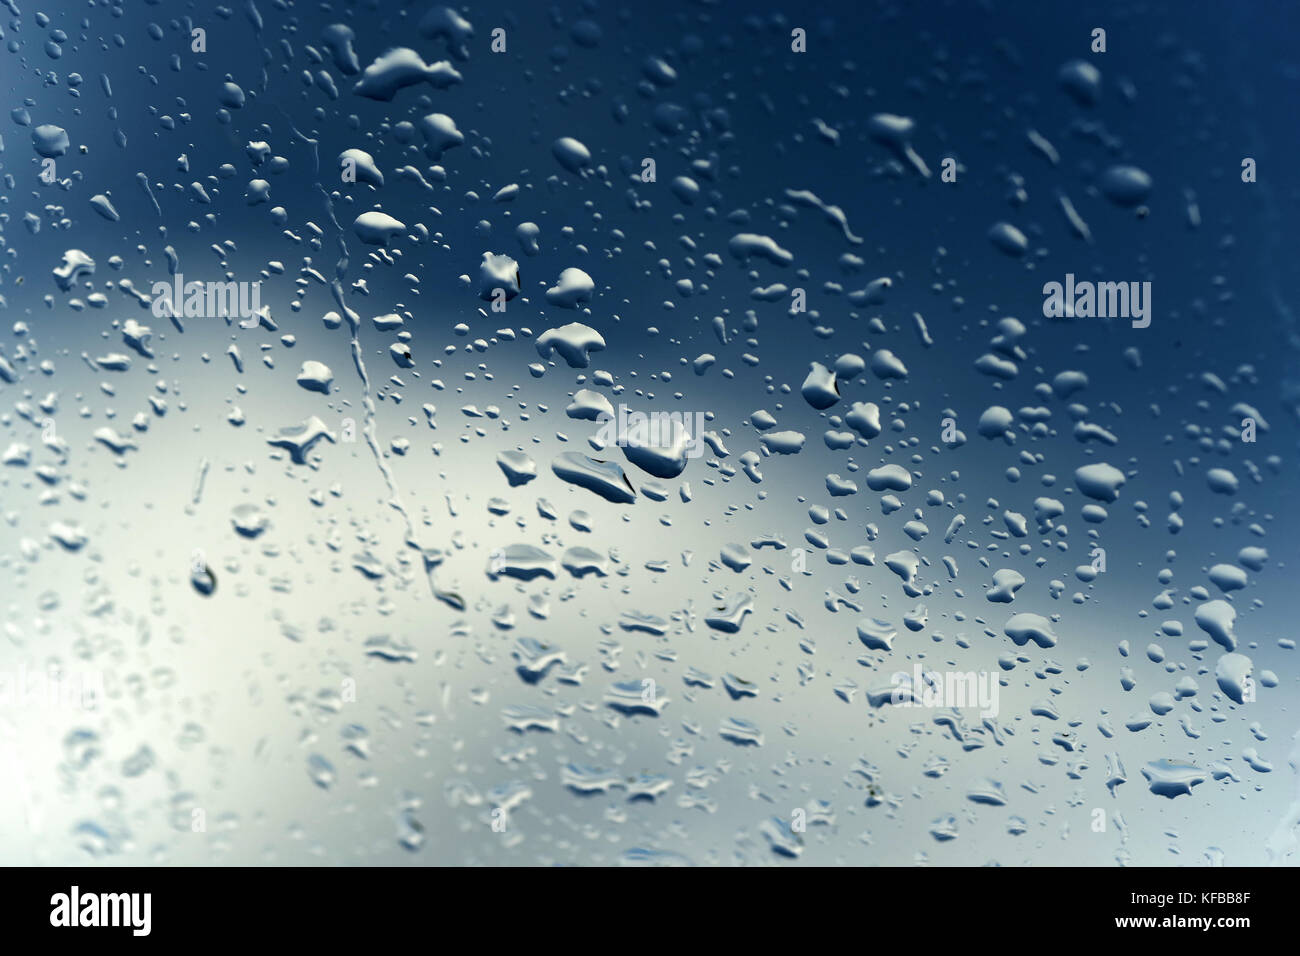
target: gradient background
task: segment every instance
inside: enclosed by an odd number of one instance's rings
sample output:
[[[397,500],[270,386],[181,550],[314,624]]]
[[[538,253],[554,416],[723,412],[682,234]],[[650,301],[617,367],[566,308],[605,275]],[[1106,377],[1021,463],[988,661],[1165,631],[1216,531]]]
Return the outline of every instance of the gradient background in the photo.
[[[52,5],[4,23],[3,81],[10,109],[67,129],[73,148],[57,165],[68,187],[44,185],[22,116],[4,128],[4,354],[20,380],[0,385],[0,445],[30,444],[32,465],[0,467],[0,666],[102,671],[109,700],[96,714],[24,705],[0,709],[0,863],[610,864],[639,847],[702,864],[1200,864],[1213,846],[1228,865],[1254,865],[1297,788],[1287,758],[1297,726],[1294,593],[1297,369],[1294,7],[1283,3],[1050,4],[810,4],[757,16],[744,4],[468,6],[475,33],[457,87],[407,87],[385,104],[351,94],[352,78],[308,56],[327,23],[348,22],[363,66],[394,44],[442,60],[446,43],[417,34],[424,4],[364,3],[331,11],[257,3],[263,26],[205,4]],[[693,500],[612,505],[550,473],[556,453],[583,450],[594,427],[563,415],[581,386],[643,410],[709,411],[732,456],[688,465]],[[329,289],[293,286],[305,264],[332,278],[339,248],[320,184],[329,191],[350,252],[345,282],[377,402],[375,433],[423,545],[445,552],[437,583],[466,597],[463,613],[434,599],[366,443],[323,443],[298,467],[265,440],[314,414],[335,431],[364,410],[345,329],[326,330]],[[871,709],[864,694],[898,669],[991,670],[1007,651],[1027,659],[1002,676],[999,744],[967,752],[925,710]],[[228,242],[237,279],[284,267],[261,287],[280,333],[191,318],[182,336],[115,287],[167,279],[163,245],[174,245],[187,281],[224,279],[213,244]],[[1245,545],[1266,546],[1271,560],[1233,600],[1242,652],[1279,678],[1246,707],[1229,703],[1213,684],[1217,647],[1193,654],[1195,590]],[[791,574],[791,551],[760,550],[742,574],[718,562],[719,548],[772,533],[796,547],[813,527],[844,551],[865,543],[874,522],[876,556],[916,548],[931,594],[910,600],[885,566],[832,566],[814,549],[805,576]],[[1043,320],[1041,286],[1066,275],[1153,282],[1154,321]],[[509,543],[592,548],[617,558],[608,578],[488,581],[487,554]],[[903,382],[859,375],[829,413],[817,413],[797,393],[810,363],[883,348],[908,364]],[[393,171],[431,161],[393,129],[433,111],[451,114],[466,137],[429,193]],[[553,363],[534,379],[534,335],[577,318],[607,340],[587,371]],[[560,778],[567,763],[672,779],[656,802],[572,793]],[[509,652],[518,635],[551,641],[589,669],[582,685],[520,681]],[[1230,765],[1240,780],[1208,781],[1173,801],[1149,793],[1140,768],[1160,758]],[[1034,391],[1067,368],[1088,373],[1087,418],[1119,436],[1117,447],[1077,443],[1067,402]],[[764,458],[758,485],[739,471],[738,456],[761,446],[747,416],[761,408],[809,438],[800,455]],[[494,315],[466,284],[486,250],[517,258],[525,294]],[[1131,474],[1104,524],[1085,523],[1073,469],[1103,459]],[[1002,383],[973,369],[1003,315],[1028,325],[1019,377]],[[878,111],[915,117],[914,146],[937,176],[925,182],[866,134]],[[987,406],[1049,407],[1051,434],[987,441],[974,427]],[[845,451],[829,451],[821,435],[852,400],[880,403],[885,434]],[[1136,163],[1154,177],[1147,218],[1109,203],[1095,184],[1111,163]],[[385,264],[347,228],[373,207],[429,230],[428,242],[396,239]],[[827,801],[834,823],[810,826],[798,862],[773,854],[758,827]],[[661,717],[621,717],[600,702],[609,683],[646,677],[672,699]],[[153,326],[155,356],[124,373],[92,371],[81,357],[120,352],[127,318]],[[1055,649],[1013,648],[1001,625],[1016,611],[1060,615]],[[571,265],[588,271],[598,286],[587,315],[548,306],[543,292]],[[864,473],[886,461],[920,473],[901,510],[886,516]],[[795,255],[792,266],[739,265],[726,248],[735,232],[768,234]],[[62,464],[15,408],[53,392],[69,458]],[[1084,109],[1060,88],[1056,72],[1070,58],[1090,59],[1104,76],[1100,103]],[[1123,723],[1187,673],[1201,692],[1136,734]],[[407,311],[415,369],[397,369],[370,316]],[[755,609],[736,635],[703,626],[720,594],[752,593]],[[1068,550],[1033,532],[1032,501],[1043,494],[1065,502]],[[375,155],[386,185],[341,184],[334,157],[351,146]],[[501,711],[522,704],[564,713],[556,734],[508,732]],[[70,247],[96,259],[88,284],[60,293],[50,273]],[[757,699],[683,685],[687,667],[755,681]],[[671,179],[715,154],[717,175],[690,206],[673,195]],[[845,210],[857,247],[817,210],[789,204],[785,189],[808,189]],[[119,457],[90,438],[104,424],[127,434],[138,411],[151,419],[135,450]],[[490,828],[494,789],[520,782],[532,792],[500,834]],[[853,627],[865,615],[899,625],[892,654],[866,651]],[[512,490],[494,460],[515,447],[538,461],[539,479]],[[585,178],[564,171],[550,151],[559,136],[579,138],[594,155]],[[1255,406],[1271,426],[1253,446],[1230,439],[1237,401]],[[990,605],[982,594],[1001,566],[1027,577],[1014,605]],[[777,281],[808,290],[807,316],[750,294]],[[232,508],[259,503],[272,526],[252,542],[231,529]],[[1030,253],[1012,260],[986,239],[1001,219],[1029,235]],[[1006,508],[1030,517],[1029,554],[994,536]],[[322,397],[293,382],[308,358],[334,369],[335,391]],[[758,724],[766,743],[741,749],[716,733],[732,715]],[[376,634],[412,645],[419,659],[401,664],[365,656]],[[206,599],[187,580],[196,549],[217,569],[218,590]],[[1109,567],[1091,586],[1076,578],[1093,529]],[[670,619],[664,638],[618,628],[628,609]],[[882,275],[894,281],[882,304],[854,306],[845,294]],[[1092,244],[1073,238],[1056,202],[1065,191],[1093,231]],[[1003,783],[1006,806],[975,805],[965,794],[983,776]],[[69,554],[48,536],[54,521],[81,525],[89,543]],[[1203,473],[1230,467],[1242,481],[1237,495],[1211,495]],[[263,139],[288,169],[255,170],[243,149]],[[223,123],[217,93],[227,74],[248,97]],[[513,235],[523,220],[540,225],[541,255],[525,257]],[[641,69],[654,55],[678,71],[674,85],[654,88]],[[938,441],[946,407],[970,440],[955,450]],[[1129,781],[1108,794],[1105,753],[1121,755]],[[1055,168],[1027,145],[1032,127],[1061,152]],[[665,134],[653,117],[664,103],[680,107],[680,130]],[[826,474],[857,480],[857,496],[829,498]],[[1164,517],[1177,490],[1187,527],[1171,536]],[[207,30],[207,54],[190,54],[186,18]],[[902,530],[917,508],[932,532],[917,545]],[[373,582],[352,567],[365,550],[387,569]],[[425,831],[415,852],[398,842],[404,816]],[[573,41],[578,19],[600,25],[595,49]],[[270,203],[247,206],[246,184],[268,178]],[[109,193],[122,221],[105,222],[88,201]],[[335,78],[338,100],[302,78],[322,68]],[[889,800],[868,808],[864,761]],[[335,768],[329,788],[311,780],[314,754]],[[930,609],[925,631],[900,625],[918,602]],[[657,159],[657,183],[631,179],[645,156]],[[958,838],[936,841],[932,822],[952,815]],[[1275,769],[1260,774],[1240,758],[1252,745]],[[1078,740],[1071,755],[1050,742],[1069,723]],[[1051,698],[1061,719],[1030,716],[1031,702]],[[937,180],[944,156],[960,161],[957,184]],[[1154,610],[1166,566],[1175,607]],[[103,309],[70,307],[94,289],[109,297]],[[947,547],[942,532],[957,511],[968,524]],[[926,349],[911,324],[920,311],[936,341]],[[1165,648],[1173,673],[1144,655],[1151,640]],[[507,29],[508,53],[488,52],[493,27]],[[808,29],[808,53],[789,52],[794,26]],[[1188,227],[1186,189],[1195,190],[1202,223]],[[1240,182],[1242,157],[1257,159],[1259,182]],[[815,506],[844,509],[822,527],[808,517]],[[719,362],[698,378],[689,362],[706,351]],[[201,461],[210,463],[200,503],[190,502]],[[862,607],[827,611],[828,588]],[[214,197],[198,206],[184,187],[197,179]],[[532,595],[550,600],[546,621],[527,614]],[[1107,53],[1087,52],[1096,26],[1107,29]],[[590,513],[591,534],[569,527],[573,510]],[[513,631],[492,623],[503,604],[517,617]],[[510,182],[521,188],[512,204],[489,201]],[[838,146],[818,136],[814,117],[839,131]],[[1162,620],[1182,621],[1183,637],[1158,636]],[[44,51],[54,30],[66,33],[58,59]],[[538,517],[539,496],[555,504],[560,521]],[[241,375],[224,353],[233,341],[245,357]],[[922,771],[932,756],[948,761],[937,780]],[[865,260],[851,275],[838,262],[847,251]],[[153,182],[161,218],[135,179]],[[33,471],[58,465],[52,490]],[[1028,203],[1006,201],[1021,176]]]

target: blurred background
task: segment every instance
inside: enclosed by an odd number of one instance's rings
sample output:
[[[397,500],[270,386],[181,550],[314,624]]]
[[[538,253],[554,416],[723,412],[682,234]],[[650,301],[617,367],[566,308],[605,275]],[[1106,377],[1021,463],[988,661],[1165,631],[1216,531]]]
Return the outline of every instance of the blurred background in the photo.
[[[0,673],[103,684],[92,704],[0,694],[0,862],[136,864],[1262,865],[1297,792],[1295,623],[1297,359],[1295,6],[1287,3],[816,3],[759,12],[742,3],[317,6],[242,2],[45,4],[3,22],[3,337],[0,341]],[[583,388],[640,412],[704,413],[718,443],[674,478],[654,478],[616,449],[591,446],[598,424],[565,413]],[[998,678],[999,714],[873,705],[869,694],[915,667]],[[188,282],[257,282],[267,321],[154,315],[148,294],[176,271]],[[1044,283],[1151,282],[1151,322],[1043,316]],[[1233,702],[1215,680],[1225,649],[1197,624],[1197,609],[1227,601],[1256,699]],[[620,464],[637,496],[629,505],[562,480],[551,464],[566,452]],[[538,351],[537,336],[576,321],[600,334],[587,368]],[[499,313],[479,295],[484,252],[515,259],[520,291]],[[552,556],[552,576],[489,575],[494,553],[523,544]],[[1113,503],[1084,496],[1075,470],[1104,461],[1126,476]],[[839,371],[837,404],[819,410],[800,393],[813,362]],[[1021,612],[1049,619],[1056,646],[1015,645],[1005,624]],[[583,270],[594,289],[572,309],[547,295],[566,268]],[[313,419],[326,432],[297,463],[273,440]],[[365,243],[353,222],[377,210],[400,222],[385,246]],[[616,683],[654,690],[654,708],[618,709],[606,697]],[[497,461],[504,451],[528,456],[538,477],[513,487]],[[881,434],[867,439],[845,418],[857,401],[878,406]],[[1152,792],[1142,770],[1199,782],[1174,798]],[[363,150],[383,178],[341,175],[343,151]],[[877,619],[895,633],[890,651],[864,644],[857,625]],[[524,680],[530,638],[564,659]],[[602,571],[575,574],[560,563],[569,548],[591,549]],[[1025,579],[1009,605],[986,597],[1004,569]],[[425,133],[450,118],[463,142],[439,152]],[[753,604],[734,632],[706,622],[738,601]],[[327,393],[298,384],[305,361],[329,367]],[[911,474],[907,490],[868,484],[883,464]],[[909,553],[918,565],[911,593],[885,558]],[[767,236],[784,254],[745,256],[745,235]],[[95,264],[62,285],[54,271],[82,255]],[[943,440],[948,417],[966,441]]]

